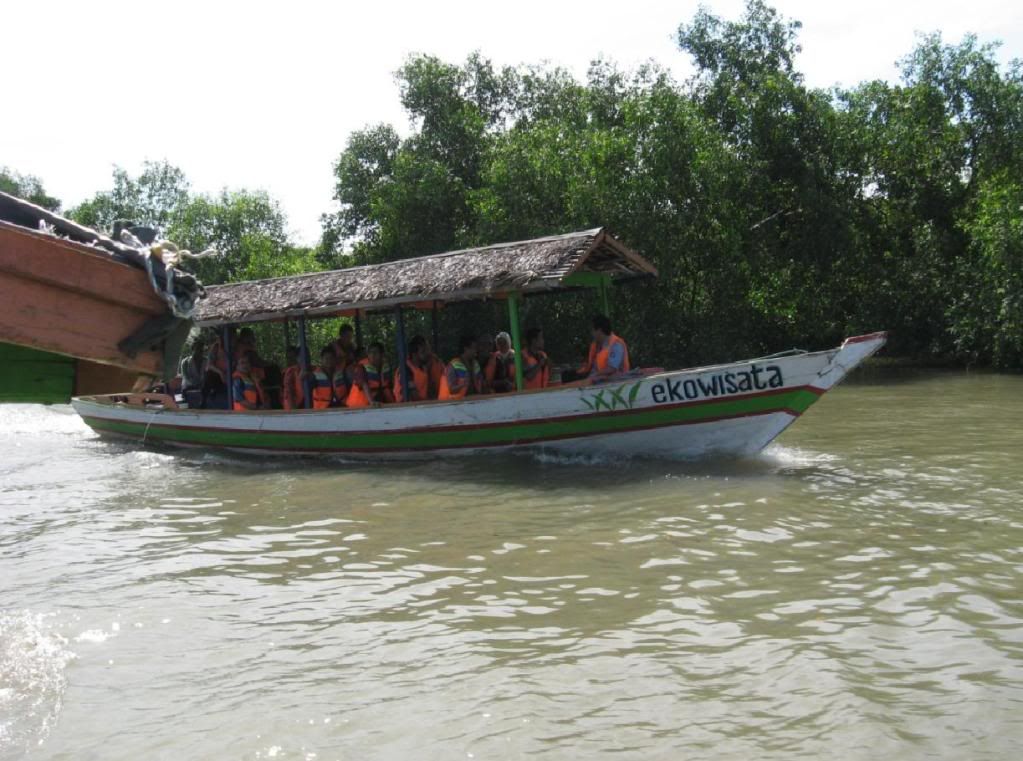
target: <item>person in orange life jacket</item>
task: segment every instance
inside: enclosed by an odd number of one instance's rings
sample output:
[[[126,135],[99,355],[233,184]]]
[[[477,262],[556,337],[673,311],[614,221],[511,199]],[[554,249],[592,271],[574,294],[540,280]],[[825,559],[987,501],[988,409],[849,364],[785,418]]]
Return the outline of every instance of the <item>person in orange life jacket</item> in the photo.
[[[445,363],[433,351],[429,342],[424,338],[425,351],[428,357],[426,365],[428,377],[428,399],[437,399],[439,395],[440,383],[445,371]]]
[[[241,356],[247,354],[249,357],[251,365],[251,375],[261,382],[265,380],[266,370],[265,372],[266,363],[259,357],[256,345],[256,340],[254,332],[251,328],[244,328],[238,333],[237,342],[234,348],[235,361],[237,362]]]
[[[346,370],[357,362],[356,353],[354,328],[348,323],[342,323],[339,328],[338,333],[338,337],[333,344],[336,358],[336,364],[339,369]]]
[[[239,356],[237,363],[237,370],[232,374],[233,411],[267,409],[267,398],[262,388],[260,381],[253,376],[250,355],[246,353]]]
[[[588,358],[578,372],[582,376],[588,376],[594,379],[604,379],[630,370],[630,363],[627,347],[624,341],[613,332],[609,318],[604,315],[599,314],[594,316],[591,323],[593,340],[590,346]]]
[[[357,408],[376,406],[382,403],[390,403],[394,401],[386,382],[389,375],[383,367],[383,346],[378,342],[374,342],[369,346],[367,357],[361,360],[355,369],[351,389],[348,396],[347,406]]]
[[[425,338],[421,334],[413,337],[408,346],[407,362],[410,397],[409,401],[424,401],[430,398],[429,393],[429,367],[430,355]],[[394,372],[393,395],[398,402],[405,402],[402,386],[400,368]]]
[[[442,400],[462,399],[469,395],[475,395],[484,393],[484,381],[483,374],[477,360],[478,354],[478,339],[470,335],[462,336],[460,343],[461,353],[447,365],[441,380],[438,398]]]
[[[303,409],[305,392],[302,374],[303,370],[299,363],[299,348],[295,346],[288,346],[286,353],[286,368],[283,375],[282,384],[282,403],[285,410]]]
[[[312,408],[317,409],[326,409],[332,407],[343,406],[348,393],[348,383],[343,371],[337,369],[335,353],[332,345],[327,345],[322,349],[320,357],[320,365],[309,371],[303,371],[301,375],[303,380],[309,376],[311,383],[311,390]]]
[[[490,354],[487,360],[485,371],[485,378],[491,390],[496,393],[510,392],[516,389],[515,376],[515,353],[511,347],[511,338],[507,332],[499,332],[495,339],[496,351]]]
[[[523,366],[524,384],[526,389],[539,389],[548,387],[549,383],[550,371],[549,359],[544,350],[544,337],[540,328],[533,327],[526,331],[527,348],[523,352]]]

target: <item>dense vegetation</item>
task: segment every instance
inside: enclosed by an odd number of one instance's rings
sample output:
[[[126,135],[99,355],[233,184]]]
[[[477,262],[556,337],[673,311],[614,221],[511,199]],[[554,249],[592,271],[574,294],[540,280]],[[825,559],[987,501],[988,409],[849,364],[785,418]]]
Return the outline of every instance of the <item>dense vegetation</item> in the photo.
[[[646,362],[672,363],[727,359],[794,346],[822,347],[853,333],[888,328],[894,354],[1002,367],[1023,365],[1023,65],[999,66],[992,48],[971,37],[948,45],[937,35],[923,37],[901,64],[901,80],[826,91],[808,88],[794,65],[799,27],[758,0],[750,0],[743,18],[729,22],[703,10],[677,31],[678,45],[696,64],[696,75],[680,83],[653,63],[631,73],[597,60],[582,83],[561,69],[541,67],[497,68],[479,54],[458,65],[420,54],[407,60],[397,74],[402,101],[413,127],[405,138],[389,125],[374,125],[352,135],[335,165],[337,211],[323,217],[323,240],[316,251],[291,246],[280,209],[264,194],[223,192],[219,197],[191,196],[179,171],[151,164],[137,181],[118,171],[114,188],[70,211],[73,217],[101,226],[122,215],[161,225],[169,236],[190,247],[219,246],[228,256],[199,266],[207,282],[387,260],[472,245],[605,225],[656,263],[662,275],[656,284],[616,292],[615,320]],[[568,302],[533,306],[530,321],[541,321],[556,340],[580,330],[587,304]]]

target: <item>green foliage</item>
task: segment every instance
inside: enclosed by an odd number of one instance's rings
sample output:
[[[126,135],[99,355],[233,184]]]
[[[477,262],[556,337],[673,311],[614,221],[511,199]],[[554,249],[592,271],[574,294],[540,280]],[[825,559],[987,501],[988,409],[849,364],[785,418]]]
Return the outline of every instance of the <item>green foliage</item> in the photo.
[[[338,212],[325,220],[322,256],[340,262],[344,252],[360,262],[383,261],[457,247],[607,225],[654,261],[661,273],[656,285],[616,293],[615,317],[641,359],[664,363],[719,360],[790,345],[827,346],[852,333],[889,328],[897,353],[1019,366],[1023,361],[1020,327],[1020,216],[1018,169],[1023,163],[1023,84],[1018,63],[1005,71],[973,36],[949,46],[936,35],[923,37],[903,63],[901,83],[868,82],[850,90],[827,92],[806,87],[795,66],[800,26],[759,0],[749,0],[741,18],[729,22],[703,9],[677,30],[679,49],[693,57],[698,73],[681,85],[651,64],[631,74],[596,60],[581,83],[559,68],[497,68],[476,53],[460,67],[428,56],[412,56],[398,72],[401,96],[414,128],[408,139],[381,125],[354,135],[336,164]],[[526,320],[542,323],[555,352],[573,355],[593,300],[565,298],[555,303],[526,302]],[[475,325],[494,324],[485,310],[462,309]]]
[[[189,185],[182,171],[166,162],[146,162],[140,175],[136,178],[120,167],[115,167],[113,171],[113,189],[99,193],[68,212],[68,216],[82,224],[98,229],[110,230],[116,220],[127,220],[139,225],[151,226],[163,232],[167,229],[176,210],[188,201]]]
[[[0,191],[16,196],[54,212],[60,212],[61,202],[57,199],[47,194],[40,179],[31,175],[23,175],[4,166],[0,166]]]

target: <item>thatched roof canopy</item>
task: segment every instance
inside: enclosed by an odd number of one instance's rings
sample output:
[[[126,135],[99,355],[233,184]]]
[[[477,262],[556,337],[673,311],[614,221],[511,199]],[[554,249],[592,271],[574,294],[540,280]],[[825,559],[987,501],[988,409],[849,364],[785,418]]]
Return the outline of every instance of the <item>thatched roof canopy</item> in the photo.
[[[438,301],[442,302],[500,297],[510,292],[532,293],[577,288],[580,273],[601,273],[613,279],[657,275],[653,265],[600,228],[519,242],[504,243],[369,266],[207,287],[207,296],[199,305],[197,324],[207,326],[265,321],[302,316],[327,316],[355,310],[381,310],[404,304]]]

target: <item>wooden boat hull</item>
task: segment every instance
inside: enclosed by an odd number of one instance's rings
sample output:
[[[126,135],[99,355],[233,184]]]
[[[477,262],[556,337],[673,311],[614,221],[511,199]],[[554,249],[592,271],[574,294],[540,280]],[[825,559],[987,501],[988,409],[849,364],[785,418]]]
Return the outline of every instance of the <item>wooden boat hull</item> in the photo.
[[[118,396],[76,398],[72,403],[85,422],[101,435],[132,439],[143,443],[223,449],[256,454],[328,454],[367,460],[443,456],[523,448],[543,449],[567,454],[693,458],[715,455],[738,456],[758,453],[851,370],[885,343],[885,333],[850,338],[836,350],[758,359],[732,364],[634,377],[599,385],[571,386],[519,394],[479,397],[457,402],[433,402],[356,410],[236,412],[179,409],[123,403]]]
[[[118,260],[107,252],[86,245],[0,221],[0,341],[39,350],[121,367],[141,374],[160,375],[163,360],[160,352],[144,351],[131,358],[120,351],[117,344],[152,319],[167,313],[166,304],[157,296],[144,270]]]

